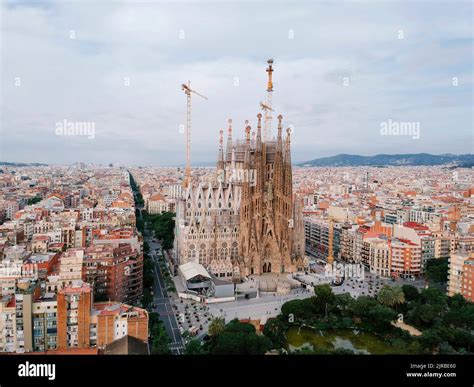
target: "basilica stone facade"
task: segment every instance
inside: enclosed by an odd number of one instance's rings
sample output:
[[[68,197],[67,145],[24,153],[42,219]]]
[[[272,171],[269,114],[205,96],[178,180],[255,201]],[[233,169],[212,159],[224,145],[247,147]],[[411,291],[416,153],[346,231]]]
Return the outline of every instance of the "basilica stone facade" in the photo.
[[[291,135],[289,128],[284,139],[282,132],[282,116],[278,116],[278,130],[276,139],[266,140],[262,138],[262,115],[258,113],[257,130],[256,134],[251,135],[251,128],[246,122],[245,131],[245,139],[232,140],[232,125],[230,119],[225,153],[223,143],[223,134],[221,130],[216,172],[213,181],[189,184],[177,206],[175,249],[179,264],[195,261],[200,263],[219,278],[238,280],[247,275],[269,273],[287,273],[303,269],[304,245],[304,233],[300,202],[294,198],[292,190]]]

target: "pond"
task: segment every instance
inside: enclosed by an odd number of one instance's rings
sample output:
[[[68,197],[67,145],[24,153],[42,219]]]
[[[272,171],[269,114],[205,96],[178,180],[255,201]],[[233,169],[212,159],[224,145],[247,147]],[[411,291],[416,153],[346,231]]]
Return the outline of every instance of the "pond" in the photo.
[[[306,348],[317,350],[347,349],[359,354],[385,354],[392,353],[393,348],[379,337],[373,334],[352,329],[323,330],[317,330],[307,327],[298,328],[293,326],[287,333],[287,349],[290,351]]]

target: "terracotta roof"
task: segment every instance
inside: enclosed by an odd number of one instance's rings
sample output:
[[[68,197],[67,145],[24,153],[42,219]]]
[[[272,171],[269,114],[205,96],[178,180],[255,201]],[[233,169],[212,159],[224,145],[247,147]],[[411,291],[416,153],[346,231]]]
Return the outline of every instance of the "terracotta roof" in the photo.
[[[107,345],[105,350],[105,354],[110,355],[149,355],[149,350],[148,343],[140,340],[132,336],[127,335]]]
[[[163,195],[161,194],[156,194],[152,195],[149,199],[149,201],[163,201],[165,199]]]

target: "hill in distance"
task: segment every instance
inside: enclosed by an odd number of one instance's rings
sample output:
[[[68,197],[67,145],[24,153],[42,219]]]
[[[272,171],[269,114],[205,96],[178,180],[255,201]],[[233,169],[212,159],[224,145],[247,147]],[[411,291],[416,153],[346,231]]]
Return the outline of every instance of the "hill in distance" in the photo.
[[[320,158],[297,164],[300,166],[317,166],[321,167],[354,166],[425,166],[448,165],[453,165],[471,167],[474,163],[474,154],[466,154],[458,155],[448,154],[436,155],[425,153],[417,154],[380,154],[372,156],[365,156],[345,154],[341,154],[329,157]]]

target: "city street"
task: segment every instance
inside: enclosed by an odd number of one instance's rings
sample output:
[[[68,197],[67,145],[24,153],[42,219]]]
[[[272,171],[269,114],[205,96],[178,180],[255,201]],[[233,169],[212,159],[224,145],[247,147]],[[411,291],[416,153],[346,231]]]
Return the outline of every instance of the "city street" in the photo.
[[[161,321],[163,322],[166,330],[171,340],[170,348],[172,353],[178,355],[184,353],[184,343],[175,316],[160,268],[157,256],[155,252],[161,250],[161,245],[157,242],[153,242],[152,237],[146,232],[145,238],[150,248],[150,254],[155,262],[157,263],[155,267],[155,278],[153,291],[154,295],[154,302],[156,305],[155,311],[159,313]]]

